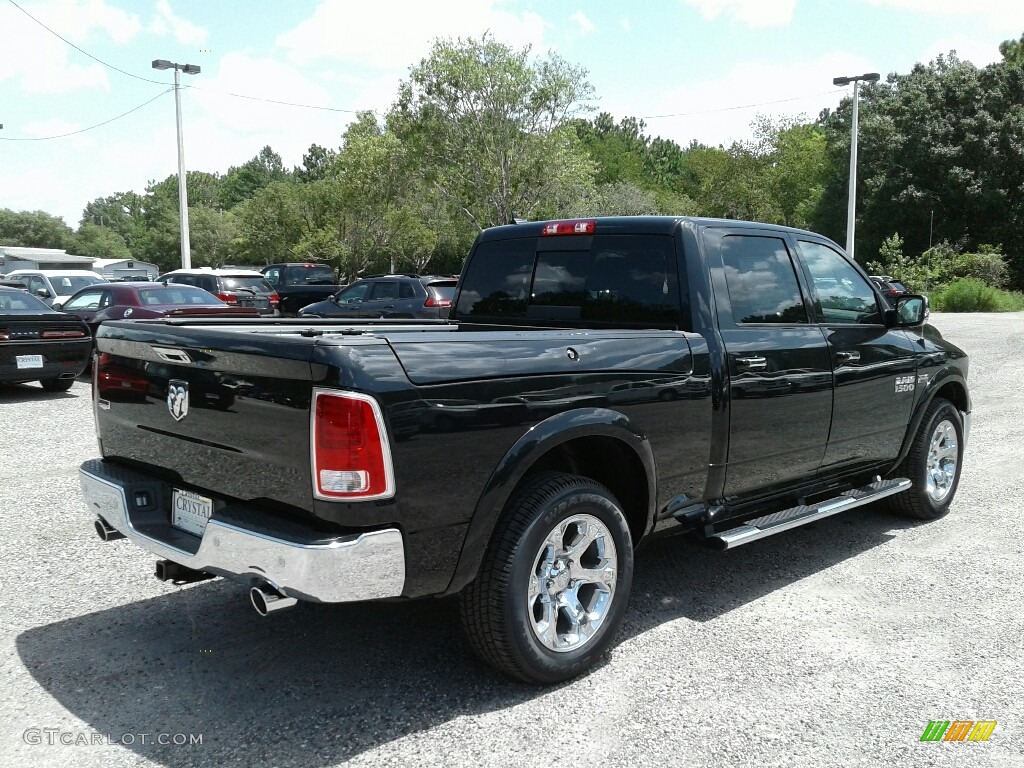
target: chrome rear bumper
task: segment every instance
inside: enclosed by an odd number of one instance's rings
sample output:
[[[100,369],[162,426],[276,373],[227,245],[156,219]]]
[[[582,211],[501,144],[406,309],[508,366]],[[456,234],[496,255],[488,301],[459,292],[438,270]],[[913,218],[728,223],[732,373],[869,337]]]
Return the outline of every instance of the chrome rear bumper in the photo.
[[[183,533],[169,526],[169,513],[158,509],[147,512],[145,525],[130,499],[133,485],[152,485],[160,482],[139,473],[92,459],[80,467],[81,488],[89,511],[144,550],[192,569],[217,574],[252,586],[268,582],[288,596],[318,602],[348,602],[400,596],[405,584],[405,559],[402,533],[394,528],[327,538],[310,531],[308,544],[295,536],[284,538],[248,528],[243,524],[211,517],[201,539],[184,534],[185,539],[199,542],[194,552],[171,543],[183,541]],[[167,540],[161,535],[166,528]],[[155,517],[164,522],[153,523]]]

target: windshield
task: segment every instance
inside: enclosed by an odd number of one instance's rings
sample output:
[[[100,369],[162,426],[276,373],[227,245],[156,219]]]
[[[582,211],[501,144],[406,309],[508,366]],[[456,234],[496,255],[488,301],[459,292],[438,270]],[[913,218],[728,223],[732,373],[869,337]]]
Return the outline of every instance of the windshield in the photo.
[[[6,314],[47,313],[54,312],[45,303],[25,292],[20,290],[8,291],[0,290],[0,313]]]
[[[106,280],[87,275],[80,276],[62,276],[58,277],[50,276],[50,281],[57,294],[62,296],[74,294],[81,289],[91,285],[108,282]]]
[[[222,278],[223,290],[250,290],[256,293],[263,294],[268,294],[273,293],[273,289],[269,283],[261,276],[226,276]]]
[[[211,305],[224,306],[224,302],[205,290],[185,285],[170,284],[166,287],[143,288],[138,291],[138,298],[141,306],[169,306],[174,305],[197,306]]]
[[[320,284],[327,285],[334,285],[335,281],[332,269],[325,265],[304,265],[285,267],[283,284],[288,285]]]

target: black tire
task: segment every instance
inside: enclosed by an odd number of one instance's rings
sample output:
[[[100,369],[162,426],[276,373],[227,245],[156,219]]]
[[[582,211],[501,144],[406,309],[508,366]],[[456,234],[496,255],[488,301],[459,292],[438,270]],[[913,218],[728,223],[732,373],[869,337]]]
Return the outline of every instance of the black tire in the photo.
[[[962,419],[959,412],[951,402],[941,398],[937,398],[929,404],[907,456],[890,475],[897,477],[908,477],[913,483],[913,488],[888,498],[888,505],[891,510],[903,516],[925,520],[934,520],[943,517],[948,511],[957,489],[962,468],[964,444]],[[939,445],[955,449],[956,464],[950,481],[944,484],[932,485],[933,491],[929,493],[929,455],[932,441],[941,425],[948,422],[953,428],[956,446],[948,446],[948,437],[940,440]]]
[[[477,577],[460,595],[460,611],[464,632],[473,650],[481,659],[510,676],[529,683],[552,684],[577,676],[593,666],[611,645],[626,610],[632,581],[633,547],[629,528],[620,504],[607,488],[586,477],[548,472],[529,478],[511,497],[491,538]],[[589,531],[602,527],[590,525],[591,518],[603,525],[601,542],[607,532],[615,549],[615,569],[607,605],[601,608],[603,618],[591,636],[568,650],[553,650],[544,644],[536,629],[538,608],[543,612],[543,597],[537,596],[531,604],[529,594],[532,576],[546,541],[557,532],[559,524],[582,515]],[[578,553],[579,564],[598,553],[594,544]],[[603,592],[596,588],[586,599],[596,617],[595,601]],[[559,639],[558,630],[567,614],[555,613],[554,633]],[[556,578],[546,580],[549,596]],[[569,521],[565,535],[577,523]],[[570,580],[571,574],[566,569],[561,576]]]
[[[64,392],[69,390],[72,386],[74,382],[74,378],[69,378],[65,379],[44,379],[39,381],[43,389],[48,392]]]

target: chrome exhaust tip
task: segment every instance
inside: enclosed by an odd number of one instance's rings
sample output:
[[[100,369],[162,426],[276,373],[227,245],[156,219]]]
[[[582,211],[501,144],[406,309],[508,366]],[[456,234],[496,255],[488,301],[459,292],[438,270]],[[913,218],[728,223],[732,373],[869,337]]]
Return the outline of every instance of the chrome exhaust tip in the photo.
[[[297,604],[298,600],[292,597],[286,596],[273,586],[268,583],[253,587],[250,591],[250,599],[255,610],[262,616],[267,616],[269,613],[291,607]]]
[[[125,538],[123,534],[111,526],[101,517],[97,517],[94,526],[98,536],[102,541],[107,542],[119,539]]]

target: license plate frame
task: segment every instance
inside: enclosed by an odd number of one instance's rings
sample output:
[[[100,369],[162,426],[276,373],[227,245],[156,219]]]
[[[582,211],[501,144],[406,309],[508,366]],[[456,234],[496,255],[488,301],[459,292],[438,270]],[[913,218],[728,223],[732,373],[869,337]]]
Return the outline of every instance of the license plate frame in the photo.
[[[171,525],[190,534],[202,537],[213,511],[213,500],[191,491],[173,488],[172,493]]]
[[[18,370],[39,369],[44,367],[43,355],[39,354],[33,355],[16,355],[16,367]]]

